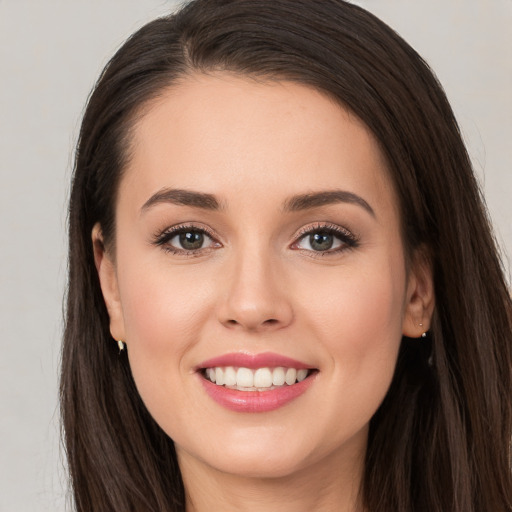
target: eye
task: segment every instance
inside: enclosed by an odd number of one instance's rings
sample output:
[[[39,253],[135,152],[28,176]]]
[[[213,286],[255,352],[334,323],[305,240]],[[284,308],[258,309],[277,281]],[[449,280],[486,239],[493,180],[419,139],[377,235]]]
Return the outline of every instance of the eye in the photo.
[[[186,250],[195,250],[203,248],[205,242],[211,241],[210,237],[209,237],[200,231],[187,230],[189,231],[184,231],[177,234],[170,239],[168,243],[174,247]]]
[[[323,252],[338,248],[343,245],[342,241],[333,233],[329,231],[318,231],[302,237],[297,244],[297,248],[315,251],[319,252]]]
[[[192,226],[177,226],[167,230],[156,237],[155,244],[163,247],[164,249],[173,253],[186,255],[200,252],[203,250],[222,246],[204,229]]]
[[[292,245],[292,249],[297,249],[311,251],[319,253],[336,253],[348,248],[357,247],[357,238],[349,231],[339,226],[322,225],[320,226],[315,226],[303,229],[298,240]]]

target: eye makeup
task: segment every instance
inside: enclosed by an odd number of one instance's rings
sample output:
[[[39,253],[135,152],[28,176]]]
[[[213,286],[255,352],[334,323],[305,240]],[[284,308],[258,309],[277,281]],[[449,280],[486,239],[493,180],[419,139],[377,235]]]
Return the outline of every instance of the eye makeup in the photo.
[[[319,222],[302,227],[295,237],[296,241],[290,246],[291,249],[311,252],[316,256],[326,256],[340,253],[340,252],[358,247],[359,243],[359,238],[346,228],[339,225],[327,222]]]
[[[216,240],[215,236],[211,230],[205,226],[200,226],[193,224],[180,224],[166,229],[162,232],[155,234],[152,241],[153,244],[160,247],[165,251],[172,254],[182,256],[199,256],[205,254],[205,252],[222,247],[222,244]]]
[[[336,255],[344,251],[355,248],[359,245],[359,238],[346,228],[339,225],[327,222],[318,222],[302,227],[293,237],[293,242],[289,245],[290,249],[304,252],[316,256],[329,256]],[[168,253],[179,256],[189,256],[194,257],[203,255],[208,252],[223,247],[212,230],[205,225],[192,223],[185,223],[173,226],[158,232],[153,236],[152,244],[161,248]]]

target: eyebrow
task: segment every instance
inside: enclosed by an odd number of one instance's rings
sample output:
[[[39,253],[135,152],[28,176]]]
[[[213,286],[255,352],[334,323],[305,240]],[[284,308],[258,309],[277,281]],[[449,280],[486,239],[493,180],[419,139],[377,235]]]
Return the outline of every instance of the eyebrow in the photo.
[[[330,190],[303,194],[293,196],[285,201],[283,208],[284,212],[295,212],[338,203],[346,203],[358,205],[364,209],[375,218],[376,214],[370,205],[361,197],[351,192],[340,190]],[[181,206],[188,206],[213,211],[220,210],[222,207],[220,201],[212,194],[180,189],[174,189],[164,188],[152,195],[144,204],[141,209],[141,213],[155,205],[164,203],[169,203]]]
[[[152,195],[144,204],[141,209],[141,213],[155,205],[163,203],[169,203],[182,206],[187,206],[209,210],[221,210],[221,205],[215,196],[211,194],[179,189],[174,189],[164,188]]]
[[[361,197],[354,193],[342,190],[329,190],[293,196],[287,200],[284,205],[284,211],[291,212],[300,211],[338,203],[346,203],[358,205],[367,211],[372,217],[376,217],[375,213],[371,206]]]

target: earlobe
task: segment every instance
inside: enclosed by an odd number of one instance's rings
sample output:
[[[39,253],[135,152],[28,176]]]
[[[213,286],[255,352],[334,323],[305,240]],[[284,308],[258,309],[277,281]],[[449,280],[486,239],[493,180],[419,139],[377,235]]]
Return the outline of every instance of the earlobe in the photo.
[[[98,275],[103,296],[106,305],[110,320],[110,330],[112,337],[116,340],[125,339],[124,321],[121,304],[115,266],[111,255],[109,255],[104,243],[101,227],[98,222],[93,228],[92,233],[92,240],[95,264]]]
[[[430,328],[431,322],[435,304],[435,298],[432,267],[431,262],[424,251],[417,251],[416,255],[410,269],[407,284],[406,299],[402,330],[403,335],[413,338],[421,338]]]

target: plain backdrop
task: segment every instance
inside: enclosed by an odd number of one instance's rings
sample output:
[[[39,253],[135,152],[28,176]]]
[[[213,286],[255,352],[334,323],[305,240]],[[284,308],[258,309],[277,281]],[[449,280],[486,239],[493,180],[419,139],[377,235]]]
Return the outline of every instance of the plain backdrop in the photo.
[[[63,296],[66,270],[66,206],[74,145],[85,100],[102,67],[126,37],[146,21],[168,12],[177,2],[154,0],[0,0],[0,404],[0,512],[67,511],[67,485],[64,458],[59,444],[58,379]],[[359,4],[374,12],[399,32],[431,65],[444,85],[458,118],[485,195],[498,238],[506,254],[512,255],[512,31],[512,0],[359,0]]]

